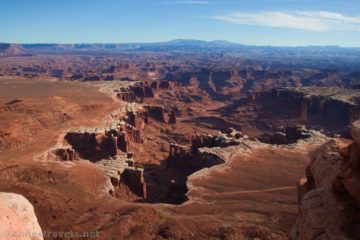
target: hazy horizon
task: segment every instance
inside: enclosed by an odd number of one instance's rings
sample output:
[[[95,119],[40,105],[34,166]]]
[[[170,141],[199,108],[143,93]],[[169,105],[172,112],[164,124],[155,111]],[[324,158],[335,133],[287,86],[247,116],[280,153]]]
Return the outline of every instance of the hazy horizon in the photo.
[[[180,38],[182,39],[171,39],[163,41],[149,42],[139,42],[141,41],[133,42],[1,42],[0,40],[0,43],[7,44],[29,45],[44,44],[44,45],[49,44],[67,45],[86,44],[155,44],[168,43],[176,40],[193,41],[201,41],[209,43],[219,41],[223,41],[227,42],[231,44],[235,44],[247,46],[262,47],[280,47],[278,48],[285,47],[293,48],[300,47],[330,47],[351,48],[360,48],[360,44],[359,46],[353,46],[331,45],[279,45],[251,44],[246,44],[239,42],[234,42],[222,39],[207,40],[199,39],[186,39]]]
[[[25,44],[30,43],[53,43],[64,44],[87,43],[149,43],[170,41],[174,39],[194,39],[207,41],[224,40],[235,43],[258,46],[327,46],[360,47],[360,16],[357,11],[360,7],[360,2],[352,0],[346,2],[335,0],[330,2],[323,0],[228,0],[157,0],[151,1],[137,0],[129,1],[101,0],[53,1],[13,0],[0,3],[0,28],[2,32],[0,36],[0,42]]]

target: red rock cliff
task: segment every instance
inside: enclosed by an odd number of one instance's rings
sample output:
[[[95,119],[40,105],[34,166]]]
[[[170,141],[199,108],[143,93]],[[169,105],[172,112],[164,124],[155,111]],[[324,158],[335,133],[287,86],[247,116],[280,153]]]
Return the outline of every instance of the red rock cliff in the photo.
[[[357,239],[360,234],[360,134],[360,121],[352,123],[351,132],[354,142],[342,139],[331,140],[316,150],[311,156],[311,162],[306,171],[306,179],[302,179],[298,184],[299,200],[299,217],[290,234],[290,239],[295,240],[306,240],[311,239],[315,240],[326,239]]]

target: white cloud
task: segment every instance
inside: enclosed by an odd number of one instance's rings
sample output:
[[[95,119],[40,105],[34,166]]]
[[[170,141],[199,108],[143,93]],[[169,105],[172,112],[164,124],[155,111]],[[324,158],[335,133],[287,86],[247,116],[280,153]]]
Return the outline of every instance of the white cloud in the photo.
[[[199,4],[203,5],[210,4],[210,2],[209,1],[197,0],[184,0],[180,1],[169,1],[164,3],[169,4]]]
[[[360,17],[347,16],[340,13],[323,11],[264,11],[262,12],[236,12],[225,15],[212,17],[215,19],[241,25],[254,25],[271,27],[284,28],[298,29],[312,31],[324,31],[337,29],[348,30],[360,30]]]

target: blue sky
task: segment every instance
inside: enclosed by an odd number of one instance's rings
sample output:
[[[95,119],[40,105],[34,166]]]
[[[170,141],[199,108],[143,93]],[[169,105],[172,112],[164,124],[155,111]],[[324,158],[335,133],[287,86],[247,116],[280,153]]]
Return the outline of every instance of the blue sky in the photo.
[[[360,0],[355,0],[0,0],[0,42],[29,43],[95,43],[156,42],[177,39],[226,40],[245,44],[260,45],[292,46],[301,45],[335,45],[360,47]]]

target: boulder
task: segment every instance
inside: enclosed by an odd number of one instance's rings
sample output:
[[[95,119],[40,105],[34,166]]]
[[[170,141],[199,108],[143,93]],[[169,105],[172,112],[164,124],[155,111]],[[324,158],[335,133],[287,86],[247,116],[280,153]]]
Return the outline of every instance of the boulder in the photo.
[[[32,205],[26,198],[21,195],[16,194],[12,193],[0,193],[0,240],[11,239],[20,239],[41,240],[43,239],[42,230],[39,224]]]

